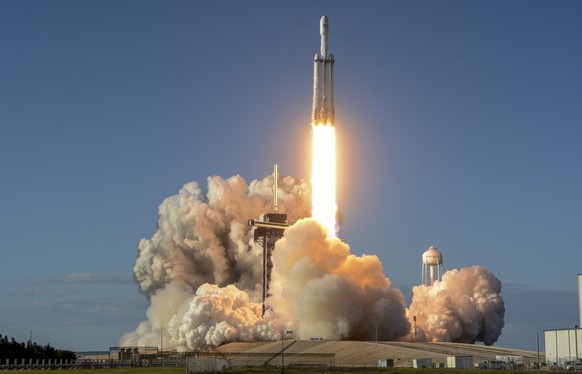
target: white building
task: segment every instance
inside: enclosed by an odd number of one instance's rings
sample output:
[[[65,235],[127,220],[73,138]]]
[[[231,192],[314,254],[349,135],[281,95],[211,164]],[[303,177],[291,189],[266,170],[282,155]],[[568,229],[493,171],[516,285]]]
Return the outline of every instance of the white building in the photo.
[[[563,366],[565,362],[570,362],[580,360],[582,361],[582,328],[580,328],[582,325],[582,274],[578,274],[579,307],[580,309],[580,324],[573,328],[569,328],[553,330],[544,330],[545,354],[546,362],[550,363],[554,363],[558,365]]]

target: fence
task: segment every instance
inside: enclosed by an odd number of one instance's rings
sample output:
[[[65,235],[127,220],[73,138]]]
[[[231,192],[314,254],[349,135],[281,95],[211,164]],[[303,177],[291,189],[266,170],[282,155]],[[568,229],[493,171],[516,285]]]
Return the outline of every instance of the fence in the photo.
[[[250,353],[232,352],[217,354],[206,352],[201,352],[188,359],[188,373],[192,373],[199,372],[199,368],[204,368],[208,371],[221,371],[227,368],[265,367],[263,366],[278,367],[317,367],[326,368],[335,366],[335,353],[291,353],[279,352],[275,354],[271,353]],[[221,369],[221,365],[227,365]]]
[[[21,359],[17,358],[11,359],[0,359],[0,370],[11,370],[38,369],[42,370],[49,369],[64,369],[75,368],[79,366],[78,362],[76,360],[60,359],[33,359],[25,358]]]

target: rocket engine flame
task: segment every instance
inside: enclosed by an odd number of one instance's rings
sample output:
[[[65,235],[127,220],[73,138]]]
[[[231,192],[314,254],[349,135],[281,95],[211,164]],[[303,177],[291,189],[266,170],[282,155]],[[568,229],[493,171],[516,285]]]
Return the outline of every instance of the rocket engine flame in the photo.
[[[337,209],[336,200],[336,168],[335,127],[328,125],[312,125],[313,139],[313,147],[312,170],[311,182],[312,186],[312,217],[322,224],[327,230],[328,235],[336,238],[338,229],[336,222]]]

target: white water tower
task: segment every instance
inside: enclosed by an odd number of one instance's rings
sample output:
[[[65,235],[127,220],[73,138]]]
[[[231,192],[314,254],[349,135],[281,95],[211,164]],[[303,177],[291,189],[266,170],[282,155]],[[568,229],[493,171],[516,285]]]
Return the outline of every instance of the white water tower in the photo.
[[[433,246],[430,246],[427,251],[424,252],[422,256],[422,284],[428,286],[432,286],[435,281],[440,281],[444,272],[443,262],[443,258],[441,252]]]

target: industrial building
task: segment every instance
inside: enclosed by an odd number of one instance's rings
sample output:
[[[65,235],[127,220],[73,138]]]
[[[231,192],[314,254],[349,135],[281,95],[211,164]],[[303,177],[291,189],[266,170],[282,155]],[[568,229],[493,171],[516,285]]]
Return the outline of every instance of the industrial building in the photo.
[[[554,364],[560,367],[564,367],[571,362],[582,361],[582,328],[579,327],[582,326],[582,274],[578,274],[578,294],[580,323],[572,328],[567,328],[552,330],[544,330],[544,337],[546,362]]]

